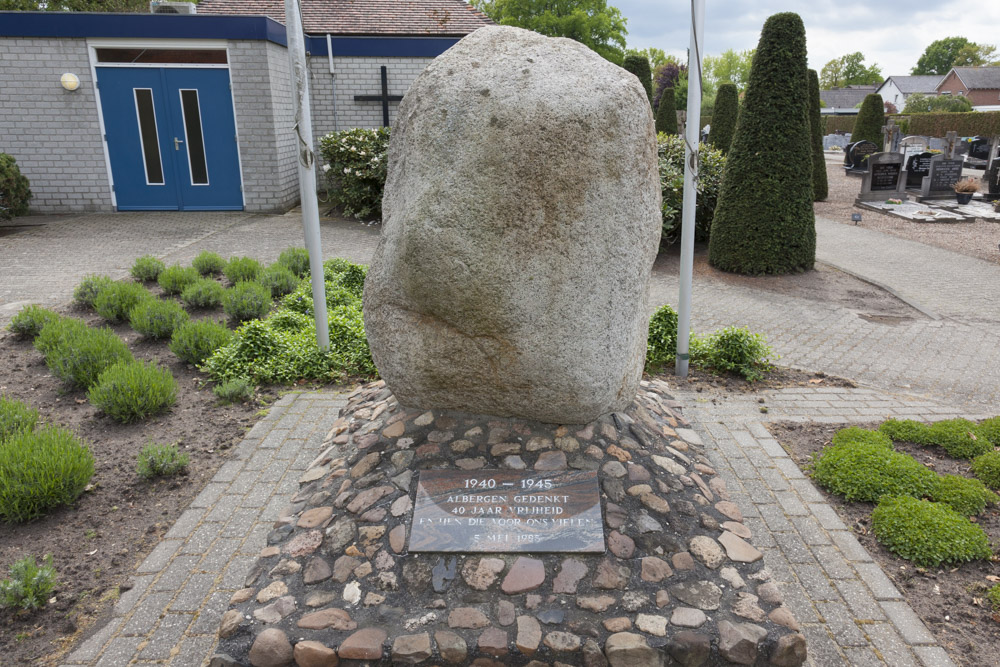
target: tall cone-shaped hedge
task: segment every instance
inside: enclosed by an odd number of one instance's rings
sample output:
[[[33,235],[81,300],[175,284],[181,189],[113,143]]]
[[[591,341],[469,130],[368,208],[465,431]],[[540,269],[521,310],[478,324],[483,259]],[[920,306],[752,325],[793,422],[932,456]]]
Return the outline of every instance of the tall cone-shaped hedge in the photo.
[[[752,66],[744,101],[725,167],[721,189],[711,229],[709,251],[710,264],[722,270],[752,275],[792,273],[812,269],[815,259],[816,234],[813,208],[812,163],[808,117],[808,96],[802,93],[807,79],[805,30],[801,18],[796,13],[778,13],[765,22]]]
[[[852,143],[865,140],[875,143],[881,153],[884,142],[881,130],[884,124],[884,107],[882,97],[877,94],[870,94],[865,97],[855,123],[851,138]]]
[[[808,73],[809,77],[809,115],[811,134],[812,160],[813,168],[813,201],[822,201],[826,199],[828,194],[828,185],[825,159],[823,149],[823,136],[820,109],[819,78],[816,70],[809,69]]]
[[[631,54],[626,56],[623,62],[622,67],[637,77],[642,85],[652,106],[652,75],[648,59],[644,56],[635,54]]]
[[[725,154],[729,151],[735,129],[738,109],[738,94],[737,87],[731,83],[719,84],[715,101],[712,118],[709,142]]]
[[[655,128],[657,133],[663,132],[669,134],[677,134],[678,130],[673,88],[664,88],[661,93],[660,99],[655,118]]]

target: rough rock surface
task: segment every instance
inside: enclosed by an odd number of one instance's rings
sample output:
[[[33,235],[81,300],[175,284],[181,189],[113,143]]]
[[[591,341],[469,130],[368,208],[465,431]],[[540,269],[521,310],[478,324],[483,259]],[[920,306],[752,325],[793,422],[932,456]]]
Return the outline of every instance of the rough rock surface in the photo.
[[[494,26],[477,30],[433,61],[413,83],[400,105],[390,147],[381,238],[367,277],[364,296],[365,327],[375,364],[401,404],[409,407],[448,409],[558,423],[585,423],[632,403],[642,371],[647,331],[646,291],[661,229],[660,195],[654,127],[649,103],[637,79],[573,40],[544,37],[518,28]]]

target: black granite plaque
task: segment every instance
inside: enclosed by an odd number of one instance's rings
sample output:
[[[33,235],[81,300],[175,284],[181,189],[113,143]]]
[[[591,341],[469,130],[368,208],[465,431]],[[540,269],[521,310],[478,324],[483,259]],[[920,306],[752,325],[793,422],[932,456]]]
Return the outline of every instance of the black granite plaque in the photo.
[[[930,173],[930,191],[953,191],[953,186],[961,178],[963,163],[961,160],[940,160],[932,163]]]
[[[902,165],[899,161],[887,163],[873,164],[871,176],[871,191],[896,191]]]
[[[499,470],[460,471],[450,470],[424,470],[419,475],[409,546],[411,552],[604,552],[605,548],[597,471],[526,472]]]
[[[868,141],[860,141],[849,145],[846,150],[845,167],[851,171],[860,172],[866,171],[868,167],[867,158],[878,151],[878,147],[875,143]]]
[[[906,165],[907,173],[907,182],[906,186],[909,188],[920,188],[922,184],[922,179],[928,175],[930,167],[930,160],[936,155],[928,152],[923,152],[910,157]]]

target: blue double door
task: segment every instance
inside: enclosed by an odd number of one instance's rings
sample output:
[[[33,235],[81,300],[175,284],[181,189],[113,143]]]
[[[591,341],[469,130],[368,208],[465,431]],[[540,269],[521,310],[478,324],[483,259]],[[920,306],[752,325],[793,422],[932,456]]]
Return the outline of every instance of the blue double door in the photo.
[[[97,75],[107,143],[118,210],[242,210],[243,202],[237,139],[228,69],[142,68],[97,67]]]

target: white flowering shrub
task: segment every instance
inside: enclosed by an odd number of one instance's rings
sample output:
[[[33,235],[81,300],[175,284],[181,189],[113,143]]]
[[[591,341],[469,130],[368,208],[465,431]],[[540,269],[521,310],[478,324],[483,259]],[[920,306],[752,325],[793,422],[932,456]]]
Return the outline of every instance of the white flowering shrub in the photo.
[[[323,167],[329,186],[333,203],[343,208],[343,214],[366,220],[381,218],[381,205],[386,176],[386,166],[389,141],[389,128],[369,129],[359,128],[325,135],[319,140],[320,152],[325,163]]]

